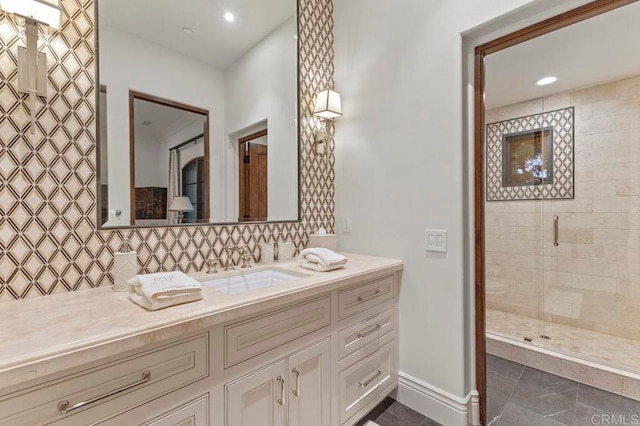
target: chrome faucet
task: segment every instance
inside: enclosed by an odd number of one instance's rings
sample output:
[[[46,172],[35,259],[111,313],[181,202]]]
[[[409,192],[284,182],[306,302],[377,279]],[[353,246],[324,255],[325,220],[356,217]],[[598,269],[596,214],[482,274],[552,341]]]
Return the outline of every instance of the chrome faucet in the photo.
[[[242,264],[241,268],[244,269],[250,268],[252,267],[251,262],[252,256],[249,250],[249,247],[245,246],[242,248],[241,255]]]
[[[218,273],[218,270],[216,269],[218,265],[218,259],[213,256],[206,259],[207,270],[206,273],[209,274],[214,274]]]
[[[224,268],[224,271],[230,271],[235,270],[235,263],[232,258],[233,254],[234,253],[238,251],[243,252],[244,252],[245,247],[232,246],[229,242],[225,247],[225,249],[227,256]]]

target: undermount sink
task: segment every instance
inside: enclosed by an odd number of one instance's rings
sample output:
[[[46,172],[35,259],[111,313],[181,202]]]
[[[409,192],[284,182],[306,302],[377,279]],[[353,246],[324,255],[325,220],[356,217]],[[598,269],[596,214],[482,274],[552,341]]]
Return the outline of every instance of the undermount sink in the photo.
[[[204,286],[215,289],[226,294],[233,294],[245,292],[261,288],[265,288],[284,283],[301,280],[309,275],[301,274],[274,268],[270,268],[251,272],[247,272],[236,275],[232,275],[218,278],[200,283]]]

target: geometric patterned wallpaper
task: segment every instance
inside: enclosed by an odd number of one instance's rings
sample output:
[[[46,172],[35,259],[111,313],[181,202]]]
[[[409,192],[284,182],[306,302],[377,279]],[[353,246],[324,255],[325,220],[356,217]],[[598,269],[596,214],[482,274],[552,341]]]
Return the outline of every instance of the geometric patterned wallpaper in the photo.
[[[563,109],[487,124],[486,128],[487,150],[487,168],[486,172],[487,186],[487,201],[525,200],[574,199],[574,107]],[[553,182],[546,184],[541,184],[517,186],[503,186],[503,136],[544,129],[553,128]]]
[[[63,23],[60,31],[40,32],[40,49],[48,55],[48,98],[37,102],[37,127],[34,135],[28,133],[29,113],[27,95],[17,92],[17,47],[25,45],[23,28],[7,15],[0,13],[0,301],[112,285],[113,253],[119,249],[125,236],[130,238],[138,252],[138,264],[142,272],[181,270],[188,273],[202,270],[207,257],[214,255],[225,261],[224,245],[228,242],[249,246],[256,260],[259,256],[259,242],[293,241],[299,251],[306,244],[309,234],[321,226],[333,231],[335,225],[334,208],[335,187],[333,125],[329,131],[327,155],[317,155],[313,147],[313,132],[317,122],[312,113],[315,95],[319,90],[333,86],[333,0],[299,0],[300,108],[300,190],[301,222],[228,226],[196,226],[147,229],[97,230],[96,193],[96,154],[94,0],[63,0]]]

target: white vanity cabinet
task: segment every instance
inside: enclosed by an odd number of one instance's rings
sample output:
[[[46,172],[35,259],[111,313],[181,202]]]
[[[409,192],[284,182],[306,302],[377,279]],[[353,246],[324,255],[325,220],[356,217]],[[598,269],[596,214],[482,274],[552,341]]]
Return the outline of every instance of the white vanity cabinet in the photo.
[[[225,410],[227,414],[224,424],[228,426],[255,426],[259,425],[270,426],[331,426],[331,339],[327,338],[315,344],[225,385]]]
[[[222,326],[217,339],[215,331],[211,341],[223,340],[223,347],[212,347],[213,359],[212,374],[223,389],[217,392],[224,401],[224,412],[219,411],[213,415],[213,426],[313,426],[352,425],[388,395],[397,385],[397,300],[401,274],[390,274],[356,283],[323,295],[287,305],[281,308],[251,316]]]
[[[256,425],[273,426],[286,426],[287,411],[285,407],[287,398],[285,382],[286,372],[286,360],[281,360],[226,385],[225,394],[225,405],[226,417],[225,424],[241,426],[252,426]]]
[[[288,406],[289,420],[289,426],[331,426],[331,339],[325,339],[290,356],[288,360],[289,382],[289,402]]]
[[[193,326],[186,328],[186,333],[167,340],[143,332],[135,335],[150,344],[120,353],[9,387],[0,387],[0,425],[62,425],[245,426],[352,426],[397,387],[397,305],[402,267],[349,278],[325,290],[319,285],[314,291],[284,294],[285,299],[279,304],[276,296],[261,309],[262,298],[244,305],[244,315],[225,312],[225,319],[204,328]],[[82,352],[75,351],[65,355],[71,357]]]

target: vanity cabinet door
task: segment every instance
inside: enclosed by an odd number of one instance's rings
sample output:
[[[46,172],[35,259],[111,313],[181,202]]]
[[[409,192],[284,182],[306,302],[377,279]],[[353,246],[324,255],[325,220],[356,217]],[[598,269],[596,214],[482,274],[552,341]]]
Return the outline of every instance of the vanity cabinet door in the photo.
[[[287,377],[285,359],[277,362],[226,385],[225,389],[226,409],[226,426],[286,426],[287,385],[285,381]]]
[[[289,388],[290,392],[289,415],[289,426],[330,426],[331,420],[331,348],[330,339],[326,339],[316,344],[303,350],[289,357]]]

